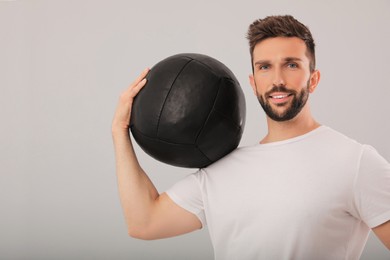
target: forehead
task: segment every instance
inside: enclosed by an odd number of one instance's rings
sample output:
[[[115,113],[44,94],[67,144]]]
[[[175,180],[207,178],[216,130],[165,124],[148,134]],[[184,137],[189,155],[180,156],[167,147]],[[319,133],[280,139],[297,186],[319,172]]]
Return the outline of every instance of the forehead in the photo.
[[[274,38],[268,38],[258,43],[255,47],[253,53],[253,61],[255,62],[258,60],[266,60],[273,61],[283,59],[287,57],[296,57],[308,62],[308,59],[306,53],[307,49],[304,41],[296,37],[276,37]]]

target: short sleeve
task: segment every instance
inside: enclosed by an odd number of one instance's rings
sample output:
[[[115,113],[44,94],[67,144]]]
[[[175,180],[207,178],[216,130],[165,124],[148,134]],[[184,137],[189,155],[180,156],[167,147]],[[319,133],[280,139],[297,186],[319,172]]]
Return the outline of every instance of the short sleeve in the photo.
[[[390,220],[390,165],[372,146],[363,146],[363,151],[361,157],[360,164],[354,188],[354,198],[355,208],[360,219],[361,219],[371,228],[373,228],[389,220]]]
[[[202,194],[198,180],[198,176],[200,171],[192,174],[186,177],[175,184],[171,188],[166,191],[166,193],[175,203],[181,207],[197,216],[201,222],[203,227],[206,226],[206,222],[203,203]]]

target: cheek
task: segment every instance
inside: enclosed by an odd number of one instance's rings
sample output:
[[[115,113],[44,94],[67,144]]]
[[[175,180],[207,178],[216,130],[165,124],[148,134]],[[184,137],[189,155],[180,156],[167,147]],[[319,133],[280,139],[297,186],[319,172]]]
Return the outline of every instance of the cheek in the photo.
[[[259,94],[260,93],[264,92],[271,86],[272,88],[272,80],[269,79],[271,78],[266,75],[259,75],[254,78],[254,80],[256,84],[256,88]]]
[[[293,86],[299,87],[306,86],[308,81],[310,77],[310,75],[306,75],[306,73],[289,73],[291,74],[287,77],[288,79],[286,83],[287,87],[289,86],[291,87],[295,87]]]

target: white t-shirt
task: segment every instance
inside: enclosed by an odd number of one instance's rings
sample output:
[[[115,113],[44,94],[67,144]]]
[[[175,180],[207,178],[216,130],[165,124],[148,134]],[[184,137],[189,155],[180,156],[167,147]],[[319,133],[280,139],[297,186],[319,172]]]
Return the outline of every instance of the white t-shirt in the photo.
[[[227,260],[232,259],[244,260],[251,259],[319,259],[359,259],[371,228],[390,220],[390,164],[370,146],[360,144],[326,126],[322,126],[304,135],[282,141],[239,148],[217,162],[188,176],[174,185],[167,193],[173,201],[185,209],[198,216],[203,225],[207,224],[214,249],[215,259]]]

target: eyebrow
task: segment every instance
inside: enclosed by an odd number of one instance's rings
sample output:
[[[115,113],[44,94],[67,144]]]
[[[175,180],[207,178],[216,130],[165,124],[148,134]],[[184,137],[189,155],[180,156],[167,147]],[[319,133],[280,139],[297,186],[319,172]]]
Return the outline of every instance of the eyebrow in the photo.
[[[302,61],[302,59],[295,57],[287,57],[283,59],[283,60],[287,62],[290,61]]]
[[[285,62],[298,61],[302,61],[302,59],[295,57],[285,57],[287,58],[283,58],[284,63]],[[271,63],[270,60],[259,60],[255,62],[254,65],[269,64]]]

